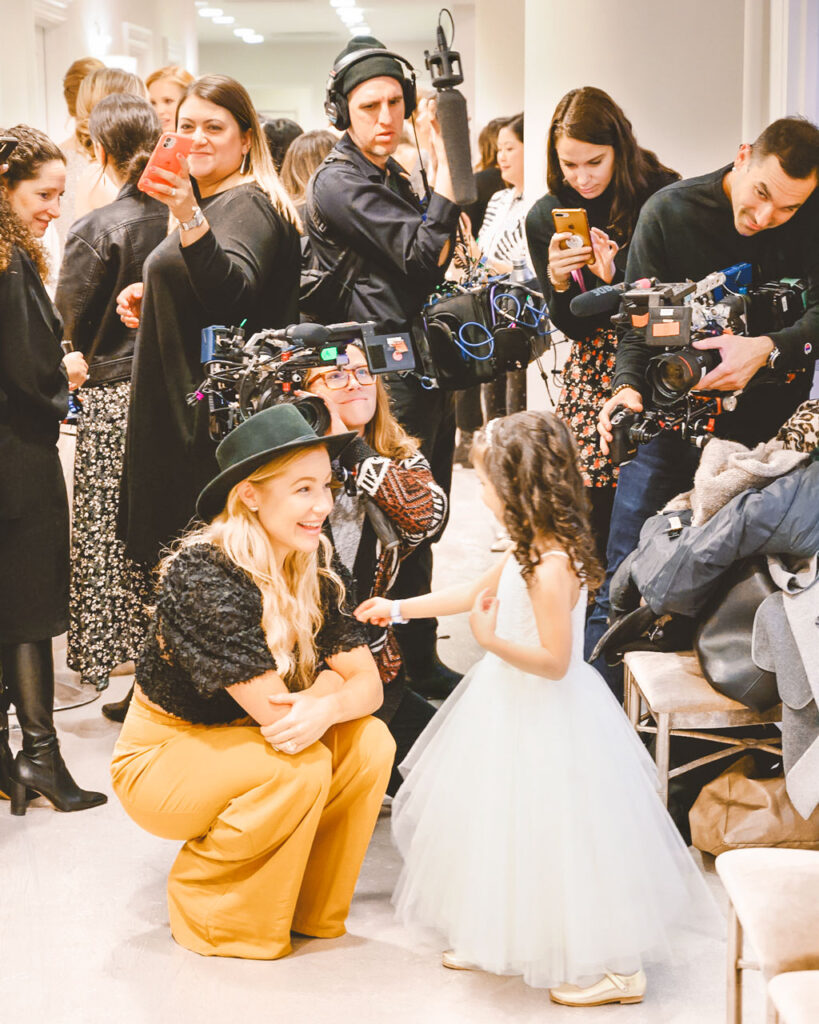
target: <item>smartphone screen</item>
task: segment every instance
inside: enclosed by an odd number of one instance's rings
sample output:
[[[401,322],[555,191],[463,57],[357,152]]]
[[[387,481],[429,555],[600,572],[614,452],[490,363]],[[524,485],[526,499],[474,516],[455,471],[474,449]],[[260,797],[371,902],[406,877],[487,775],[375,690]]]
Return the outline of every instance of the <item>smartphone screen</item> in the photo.
[[[12,137],[6,136],[0,136],[0,165],[1,165],[7,162],[9,156],[18,145],[18,140]]]
[[[556,232],[570,232],[570,237],[559,242],[561,249],[588,247],[592,245],[589,225],[586,210],[582,208],[575,209],[553,209],[552,214]],[[593,253],[585,262],[594,263]]]
[[[136,186],[144,191],[144,185],[148,182],[153,181],[158,183],[167,184],[163,177],[154,173],[157,168],[175,173],[179,173],[180,167],[178,157],[188,155],[192,147],[193,137],[189,135],[182,135],[175,132],[166,132],[161,135],[153,152]]]

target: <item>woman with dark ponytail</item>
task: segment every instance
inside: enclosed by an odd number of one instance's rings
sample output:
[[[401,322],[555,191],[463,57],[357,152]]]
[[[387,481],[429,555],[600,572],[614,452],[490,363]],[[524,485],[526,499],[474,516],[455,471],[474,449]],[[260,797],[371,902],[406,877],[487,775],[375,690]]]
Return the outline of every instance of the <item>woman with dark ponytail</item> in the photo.
[[[68,236],[55,300],[65,324],[65,335],[89,362],[89,376],[81,394],[83,409],[79,419],[75,465],[69,627],[67,658],[69,666],[80,673],[83,681],[104,689],[114,666],[134,658],[143,639],[151,590],[150,579],[144,568],[126,558],[122,543],[116,539],[116,523],[130,392],[131,368],[136,330],[125,326],[116,313],[116,297],[124,286],[140,276],[145,258],[167,235],[168,215],[165,206],[137,189],[137,181],[161,133],[158,117],[146,99],[128,94],[115,94],[98,101],[91,114],[88,129],[97,162],[118,192],[116,199],[75,222]]]
[[[600,451],[596,425],[600,404],[609,394],[615,361],[616,335],[608,314],[580,318],[570,312],[570,303],[580,292],[623,281],[629,243],[642,205],[657,190],[680,176],[662,164],[654,153],[639,146],[626,114],[607,93],[591,86],[569,91],[557,104],[547,136],[547,181],[549,192],[534,204],[525,221],[529,252],[547,302],[552,322],[573,344],[562,372],[564,384],[556,411],[571,426],[577,444],[583,478],[592,507],[592,526],[600,558],[604,557],[617,474],[609,458]],[[588,216],[593,248],[564,248],[568,235],[555,232],[551,212],[556,208],[584,208]]]

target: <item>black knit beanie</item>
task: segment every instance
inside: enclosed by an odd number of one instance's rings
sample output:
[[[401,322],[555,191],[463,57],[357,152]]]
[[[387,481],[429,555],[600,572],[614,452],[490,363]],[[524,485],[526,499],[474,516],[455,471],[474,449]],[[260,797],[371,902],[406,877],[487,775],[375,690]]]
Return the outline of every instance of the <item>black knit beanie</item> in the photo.
[[[337,81],[337,89],[345,98],[357,86],[370,79],[383,76],[394,78],[403,84],[404,76],[402,65],[393,57],[373,55],[362,60],[341,73]],[[367,49],[386,49],[383,43],[371,36],[357,36],[352,38],[348,44],[335,59],[335,66],[348,54]]]

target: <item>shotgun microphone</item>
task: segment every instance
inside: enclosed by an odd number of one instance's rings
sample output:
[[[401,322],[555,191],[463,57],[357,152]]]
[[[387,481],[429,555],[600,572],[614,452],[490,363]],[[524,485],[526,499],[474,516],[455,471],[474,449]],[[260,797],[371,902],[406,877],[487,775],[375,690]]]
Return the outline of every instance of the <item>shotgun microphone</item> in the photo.
[[[621,297],[625,292],[635,289],[645,289],[651,287],[650,279],[643,278],[633,282],[622,282],[616,285],[605,285],[582,293],[574,297],[570,303],[570,310],[573,315],[580,317],[597,315],[616,310],[620,304]]]
[[[447,42],[444,30],[439,20],[436,32],[437,44],[435,52],[425,51],[425,64],[431,75],[432,83],[438,94],[436,100],[437,116],[441,129],[456,204],[461,207],[477,202],[477,189],[472,168],[466,99],[455,87],[463,82],[459,52],[452,50]],[[451,14],[447,10],[452,24],[452,39],[454,39],[454,24]]]

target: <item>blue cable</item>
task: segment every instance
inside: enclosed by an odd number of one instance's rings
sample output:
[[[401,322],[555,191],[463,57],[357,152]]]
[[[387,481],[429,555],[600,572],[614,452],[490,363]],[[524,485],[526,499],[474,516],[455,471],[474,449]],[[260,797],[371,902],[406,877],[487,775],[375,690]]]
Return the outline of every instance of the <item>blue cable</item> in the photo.
[[[453,340],[465,355],[477,361],[486,361],[493,357],[495,344],[493,335],[485,325],[475,322],[466,322],[459,328],[457,339],[453,334]],[[463,337],[463,332],[468,327],[475,327],[482,331],[487,335],[486,339],[478,342],[472,342]],[[489,345],[489,352],[484,356],[477,355],[473,349]]]

